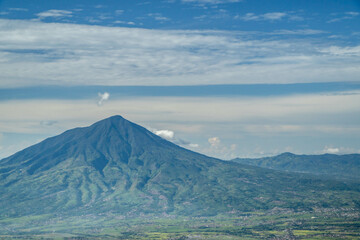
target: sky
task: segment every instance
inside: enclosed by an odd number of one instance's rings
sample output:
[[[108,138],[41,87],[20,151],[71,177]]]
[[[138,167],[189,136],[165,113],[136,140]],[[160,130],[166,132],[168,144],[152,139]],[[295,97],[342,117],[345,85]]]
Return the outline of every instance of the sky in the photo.
[[[300,1],[256,0],[160,0],[155,1],[73,0],[0,0],[0,159],[51,136],[57,135],[70,128],[85,126],[113,115],[120,115],[145,127],[156,134],[188,149],[223,159],[270,156],[286,152],[301,154],[314,154],[333,153],[337,154],[360,153],[360,0]]]

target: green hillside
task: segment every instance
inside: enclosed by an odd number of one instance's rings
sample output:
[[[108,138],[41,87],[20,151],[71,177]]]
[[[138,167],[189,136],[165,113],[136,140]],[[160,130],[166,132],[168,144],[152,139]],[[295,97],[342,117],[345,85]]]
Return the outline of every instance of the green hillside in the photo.
[[[254,159],[244,158],[239,158],[232,160],[235,162],[264,168],[280,170],[292,172],[308,173],[325,176],[338,179],[348,179],[360,181],[360,154],[356,154],[338,155],[334,154],[312,155],[297,155],[290,153],[284,153],[277,156]]]
[[[96,123],[88,127],[72,129],[28,148],[0,161],[0,231],[10,231],[10,226],[23,229],[36,227],[37,231],[44,228],[44,221],[48,224],[53,223],[51,219],[57,219],[62,225],[65,218],[70,225],[63,225],[68,229],[76,228],[77,224],[89,221],[93,224],[100,220],[99,225],[108,226],[122,219],[129,219],[197,217],[220,216],[236,216],[245,212],[272,211],[276,209],[288,209],[293,212],[312,211],[319,209],[360,209],[360,188],[357,184],[345,183],[333,180],[322,180],[310,175],[288,173],[214,159],[182,148],[155,135],[144,128],[128,121],[119,116],[115,116]]]

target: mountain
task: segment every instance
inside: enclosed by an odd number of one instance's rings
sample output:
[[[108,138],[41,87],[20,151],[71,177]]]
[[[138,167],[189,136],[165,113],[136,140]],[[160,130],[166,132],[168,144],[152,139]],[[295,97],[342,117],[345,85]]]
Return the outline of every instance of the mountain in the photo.
[[[119,116],[113,116],[87,127],[71,129],[55,137],[49,138],[0,161],[0,219],[34,215],[54,214],[67,216],[96,215],[112,214],[130,217],[147,215],[168,216],[204,216],[279,208],[289,208],[297,210],[330,207],[358,207],[360,197],[359,186],[343,183],[339,181],[324,181],[305,174],[290,174],[211,158],[180,147]]]
[[[308,173],[326,176],[339,179],[347,179],[360,180],[360,154],[356,154],[338,155],[334,154],[312,155],[297,155],[290,153],[285,153],[272,157],[259,158],[257,159],[241,158],[233,159],[232,161],[244,164],[266,168],[294,172]]]

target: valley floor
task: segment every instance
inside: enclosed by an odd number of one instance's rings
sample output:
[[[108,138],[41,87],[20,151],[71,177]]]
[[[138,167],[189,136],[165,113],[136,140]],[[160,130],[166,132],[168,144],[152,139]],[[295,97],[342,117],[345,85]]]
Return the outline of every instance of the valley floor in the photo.
[[[257,212],[237,214],[231,217],[224,216],[191,218],[180,218],[164,217],[152,219],[148,217],[133,219],[128,219],[117,215],[105,216],[55,217],[51,217],[47,215],[6,219],[0,220],[0,239],[140,239],[219,239],[223,240],[230,239],[360,239],[360,211],[353,209],[320,209],[310,212],[300,212],[296,213],[285,209],[275,209],[267,212]]]

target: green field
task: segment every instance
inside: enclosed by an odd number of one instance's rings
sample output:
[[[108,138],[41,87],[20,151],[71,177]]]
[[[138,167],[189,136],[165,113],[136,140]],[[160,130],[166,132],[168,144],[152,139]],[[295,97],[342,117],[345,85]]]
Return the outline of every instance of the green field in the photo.
[[[159,217],[149,216],[133,219],[128,219],[122,216],[111,215],[103,216],[90,216],[69,217],[59,216],[55,217],[47,215],[7,219],[0,220],[0,239],[360,239],[360,212],[353,209],[320,209],[310,212],[294,212],[284,209],[275,209],[265,212],[258,212],[238,213],[231,216],[177,218],[170,216]]]

